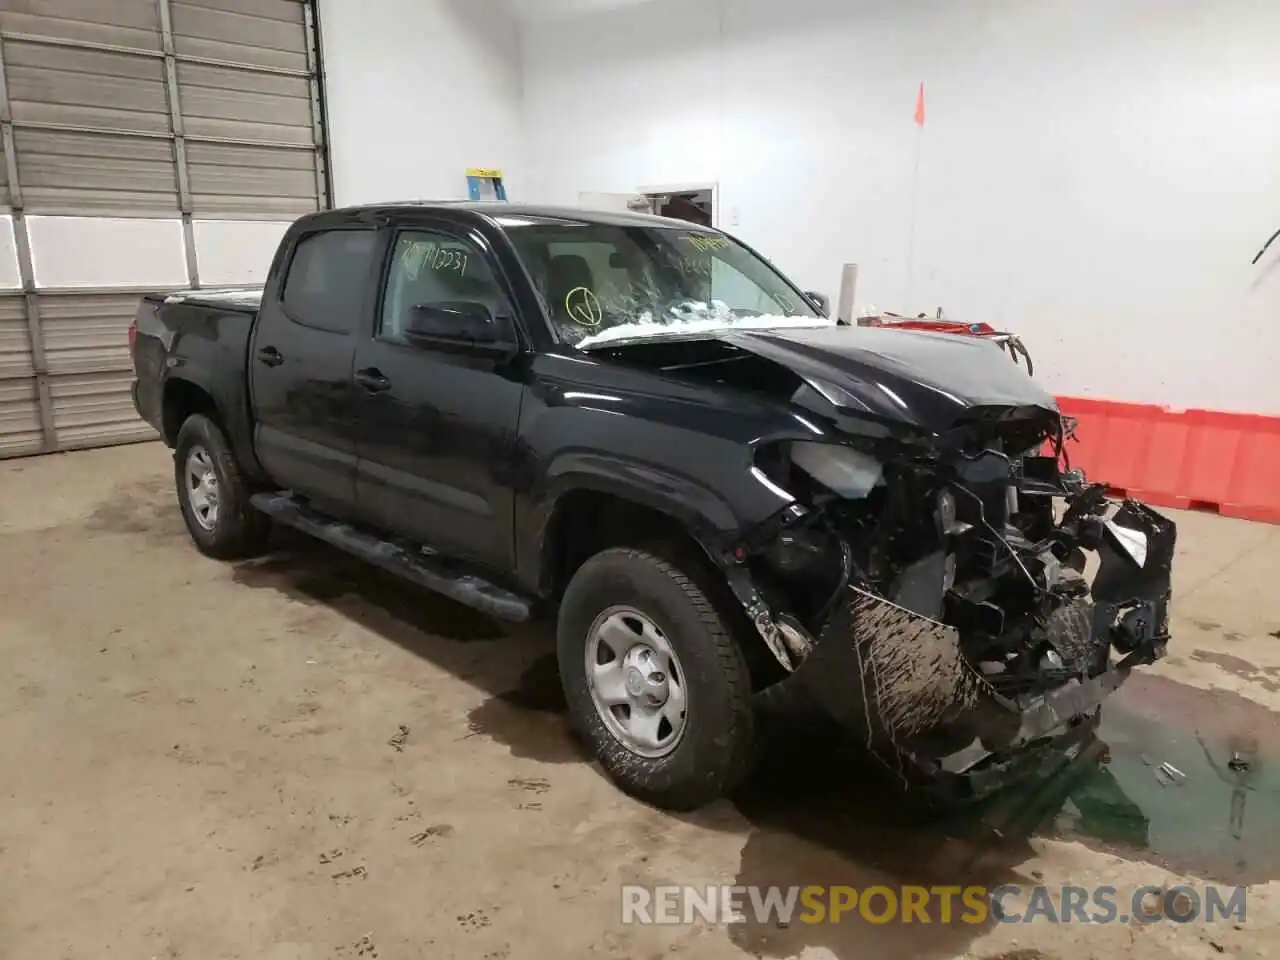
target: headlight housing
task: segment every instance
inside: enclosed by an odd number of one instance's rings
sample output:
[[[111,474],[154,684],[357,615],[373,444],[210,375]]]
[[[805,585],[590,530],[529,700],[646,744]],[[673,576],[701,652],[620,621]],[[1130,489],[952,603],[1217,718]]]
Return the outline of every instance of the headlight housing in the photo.
[[[883,478],[883,463],[870,455],[846,446],[813,442],[802,441],[793,443],[791,447],[792,461],[820,483],[846,499],[860,499],[867,496]]]

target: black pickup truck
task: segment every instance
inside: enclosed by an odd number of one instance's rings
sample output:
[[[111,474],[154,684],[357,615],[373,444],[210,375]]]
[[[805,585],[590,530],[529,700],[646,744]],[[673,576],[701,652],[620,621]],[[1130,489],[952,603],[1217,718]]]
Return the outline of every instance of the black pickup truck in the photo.
[[[906,783],[971,797],[991,790],[1096,719],[1102,701],[1132,670],[1165,652],[1175,526],[1137,501],[1114,502],[1067,465],[1057,402],[983,339],[842,325],[749,247],[719,231],[647,216],[498,204],[439,203],[370,206],[309,214],[287,230],[261,292],[197,290],[143,298],[132,332],[136,407],[173,449],[178,500],[195,545],[211,557],[238,558],[263,550],[272,522],[296,527],[413,581],[509,621],[555,616],[560,674],[574,722],[610,776],[626,791],[666,808],[694,808],[730,790],[750,766],[759,707],[795,694],[845,726]],[[1084,577],[1086,550],[1101,558],[1096,576]]]

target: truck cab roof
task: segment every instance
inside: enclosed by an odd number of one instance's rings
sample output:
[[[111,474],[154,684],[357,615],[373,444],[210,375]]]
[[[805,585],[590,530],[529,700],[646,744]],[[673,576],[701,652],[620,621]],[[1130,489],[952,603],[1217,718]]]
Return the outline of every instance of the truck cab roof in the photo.
[[[356,217],[403,217],[426,213],[436,213],[455,219],[482,219],[502,227],[531,223],[566,224],[574,223],[629,227],[667,227],[718,234],[715,229],[681,220],[636,212],[590,210],[566,206],[523,204],[500,201],[460,201],[438,200],[393,202],[348,206],[306,215],[300,219],[310,225],[320,226],[329,222],[339,222]]]

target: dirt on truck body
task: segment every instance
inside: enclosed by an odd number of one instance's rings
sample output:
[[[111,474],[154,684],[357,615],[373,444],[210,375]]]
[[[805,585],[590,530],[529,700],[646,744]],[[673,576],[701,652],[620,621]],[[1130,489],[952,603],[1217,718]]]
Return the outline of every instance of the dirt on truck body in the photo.
[[[1165,651],[1174,525],[1138,502],[1115,504],[1065,465],[1063,421],[1054,399],[986,339],[842,325],[751,248],[722,232],[660,217],[465,203],[382,205],[308,214],[285,233],[262,292],[194,291],[144,298],[131,334],[137,407],[173,448],[178,502],[195,545],[213,557],[241,557],[263,549],[271,522],[292,526],[407,579],[509,621],[554,614],[562,685],[575,724],[610,776],[632,794],[666,807],[694,808],[732,789],[749,768],[757,740],[755,706],[804,694],[862,742],[907,784],[970,797],[1004,783],[1033,754],[1094,720],[1102,701],[1132,669]],[[1083,575],[1089,551],[1101,562],[1092,584]]]

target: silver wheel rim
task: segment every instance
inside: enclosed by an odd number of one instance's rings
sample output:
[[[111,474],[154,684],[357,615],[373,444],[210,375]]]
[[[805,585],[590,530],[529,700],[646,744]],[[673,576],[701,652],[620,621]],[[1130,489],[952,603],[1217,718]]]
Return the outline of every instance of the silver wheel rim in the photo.
[[[673,648],[665,635],[650,618],[631,607],[615,606],[605,610],[597,617],[589,630],[585,653],[586,678],[598,715],[615,738],[630,751],[644,758],[660,758],[670,753],[680,742],[687,723],[688,710],[686,677]]]
[[[191,448],[186,459],[184,473],[184,491],[191,514],[201,528],[211,532],[217,523],[219,503],[219,494],[217,478],[210,455],[204,447],[196,445]]]

